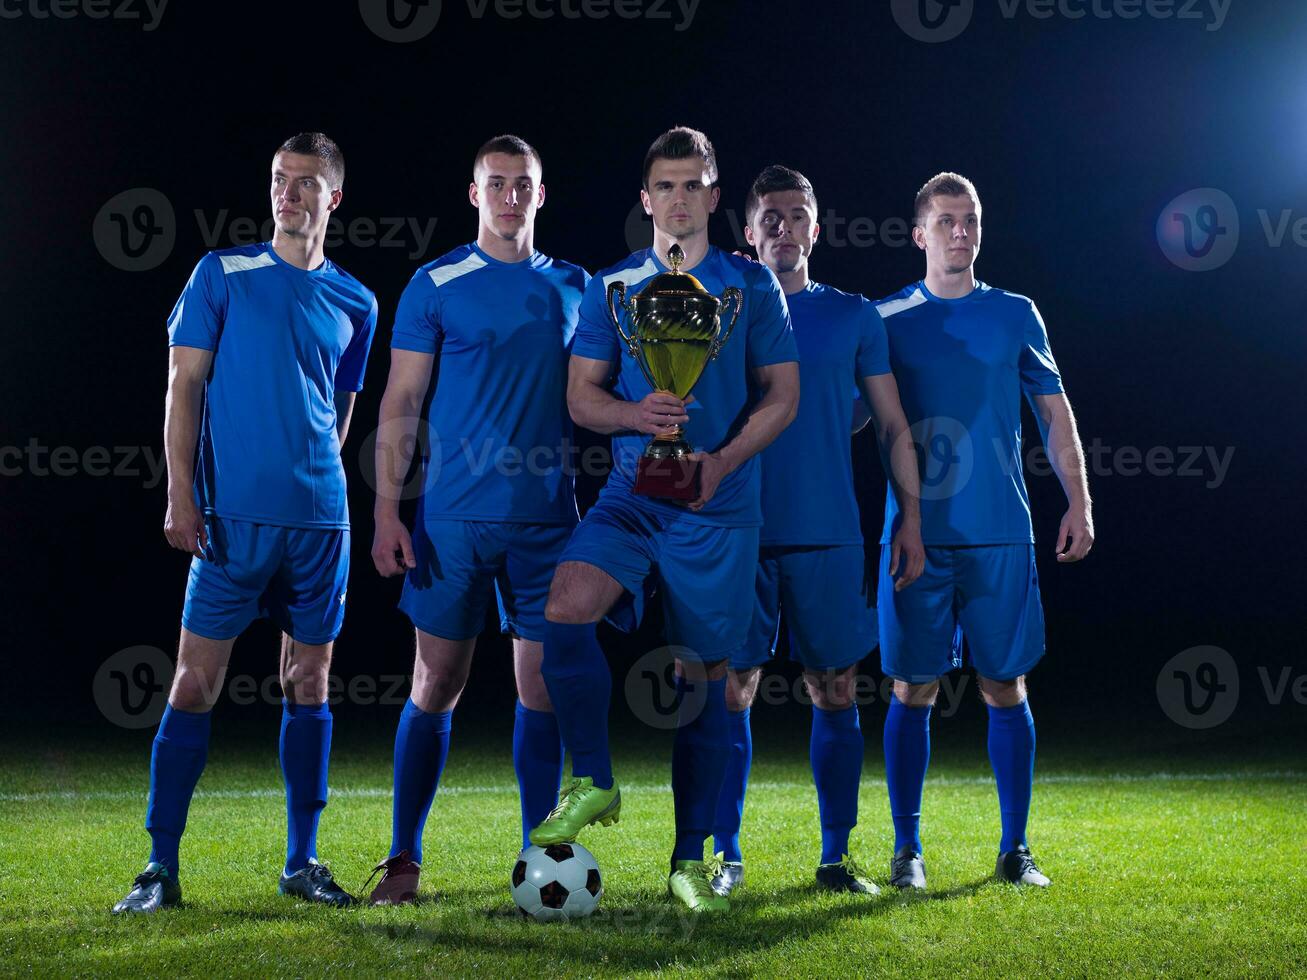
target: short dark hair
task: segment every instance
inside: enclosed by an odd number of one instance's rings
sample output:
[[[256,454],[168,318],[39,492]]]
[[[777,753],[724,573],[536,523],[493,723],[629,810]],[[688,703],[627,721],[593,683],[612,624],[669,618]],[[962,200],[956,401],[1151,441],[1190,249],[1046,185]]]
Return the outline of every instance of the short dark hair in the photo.
[[[718,180],[718,171],[714,148],[711,142],[703,132],[689,127],[677,126],[663,133],[651,145],[645,156],[642,175],[642,185],[647,191],[650,172],[654,162],[660,159],[676,160],[697,157],[702,160],[710,175],[709,186],[715,185]]]
[[[477,150],[473,163],[473,177],[475,181],[477,169],[481,164],[485,157],[493,153],[502,153],[514,156],[523,156],[534,162],[539,169],[543,170],[542,161],[536,149],[524,139],[512,134],[502,134],[487,141]]]
[[[278,154],[285,152],[317,157],[321,161],[323,174],[333,190],[340,189],[343,185],[345,170],[343,155],[335,142],[321,132],[304,132],[287,139],[277,150]]]
[[[791,168],[780,165],[770,165],[763,169],[753,183],[746,198],[745,209],[745,224],[751,224],[753,217],[761,206],[761,197],[771,193],[785,191],[801,191],[807,196],[814,213],[817,211],[817,202],[812,184],[803,174]]]
[[[914,203],[914,224],[920,226],[934,198],[938,196],[957,196],[968,195],[976,202],[978,209],[980,204],[979,196],[974,185],[968,178],[952,172],[941,172],[927,181],[917,193]]]

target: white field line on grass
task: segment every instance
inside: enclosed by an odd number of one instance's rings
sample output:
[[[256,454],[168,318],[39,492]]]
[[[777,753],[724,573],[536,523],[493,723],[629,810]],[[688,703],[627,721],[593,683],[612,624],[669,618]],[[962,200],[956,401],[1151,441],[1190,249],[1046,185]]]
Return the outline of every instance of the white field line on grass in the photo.
[[[1077,784],[1111,784],[1262,781],[1291,781],[1307,779],[1307,772],[1285,770],[1281,771],[1232,771],[1181,773],[1176,772],[1084,774],[1052,774],[1036,777],[1036,785]],[[67,802],[125,800],[146,800],[146,792],[134,791],[47,791],[27,793],[0,793],[0,803]],[[240,800],[284,797],[284,789],[280,786],[245,790],[196,790],[195,798]],[[441,785],[438,795],[484,795],[515,794],[518,786],[511,784],[487,785],[456,785]],[[345,787],[331,788],[330,795],[334,798],[384,799],[393,796],[391,787]],[[993,776],[927,778],[928,785],[934,787],[992,785]],[[804,790],[810,788],[811,783],[787,781],[751,781],[749,790],[778,791]],[[622,786],[629,791],[671,793],[670,783],[629,783]],[[863,779],[863,787],[885,787],[885,780]]]

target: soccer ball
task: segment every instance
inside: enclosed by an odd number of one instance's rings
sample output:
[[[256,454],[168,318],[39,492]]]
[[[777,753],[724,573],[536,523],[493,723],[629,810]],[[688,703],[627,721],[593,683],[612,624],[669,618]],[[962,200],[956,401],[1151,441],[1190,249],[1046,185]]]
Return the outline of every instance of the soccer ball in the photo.
[[[539,921],[559,921],[582,918],[592,914],[604,889],[596,860],[588,850],[576,843],[560,843],[545,847],[529,846],[520,853],[511,875],[511,890],[514,901],[522,913]]]

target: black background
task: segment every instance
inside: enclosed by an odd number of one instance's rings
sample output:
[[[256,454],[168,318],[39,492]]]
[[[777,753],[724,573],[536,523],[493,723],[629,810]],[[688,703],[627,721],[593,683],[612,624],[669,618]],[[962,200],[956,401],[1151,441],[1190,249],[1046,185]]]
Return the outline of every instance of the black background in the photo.
[[[733,248],[746,189],[760,167],[777,161],[802,169],[815,183],[829,238],[813,255],[814,278],[878,298],[922,276],[922,255],[879,235],[882,221],[907,218],[914,190],[935,171],[957,169],[977,182],[986,218],[979,277],[1037,300],[1088,447],[1235,447],[1224,482],[1204,476],[1090,474],[1099,542],[1084,564],[1059,568],[1051,557],[1064,502],[1055,477],[1029,475],[1050,653],[1032,679],[1033,699],[1089,724],[1111,710],[1146,725],[1164,721],[1155,692],[1159,668],[1179,651],[1205,643],[1231,651],[1244,687],[1236,721],[1301,727],[1302,705],[1267,703],[1256,668],[1303,670],[1302,531],[1305,248],[1267,243],[1257,211],[1307,217],[1307,73],[1299,5],[1235,0],[1219,31],[1191,19],[1004,16],[997,0],[977,0],[971,24],[956,40],[924,44],[899,29],[888,3],[701,2],[686,30],[667,20],[472,17],[464,0],[446,0],[437,28],[415,43],[390,43],[369,30],[356,3],[286,2],[255,7],[173,2],[152,31],[140,20],[36,17],[46,5],[10,2],[0,26],[4,194],[1,446],[160,447],[167,352],[164,320],[195,262],[208,248],[232,245],[230,224],[206,241],[205,228],[238,217],[268,220],[267,169],[274,147],[297,130],[324,130],[342,146],[348,165],[341,219],[437,221],[423,254],[407,231],[396,248],[345,241],[328,254],[378,293],[382,323],[345,452],[355,530],[350,608],[335,664],[341,677],[408,672],[412,631],[395,606],[400,582],[379,580],[370,565],[371,501],[360,454],[385,384],[390,317],[413,268],[476,235],[466,191],[472,152],[488,136],[515,131],[540,148],[549,197],[536,225],[538,248],[597,270],[647,242],[626,237],[645,148],[662,129],[681,122],[707,130],[718,150],[723,198],[712,236]],[[139,644],[174,650],[187,560],[163,541],[164,485],[147,487],[148,477],[39,476],[26,464],[0,479],[6,721],[58,716],[106,727],[92,696],[96,669],[114,652]],[[1237,252],[1220,269],[1194,273],[1175,267],[1160,250],[1154,226],[1168,200],[1201,186],[1223,189],[1236,203],[1243,232]],[[92,227],[105,202],[132,188],[156,188],[172,203],[176,240],[166,259],[144,272],[116,269],[97,246]],[[512,699],[506,642],[488,633],[464,702],[505,713]],[[877,541],[885,485],[867,432],[854,445],[867,541]],[[275,673],[275,631],[263,623],[237,645],[232,673]],[[630,641],[604,631],[620,685],[624,663],[661,642],[656,621]],[[874,221],[875,244],[849,244],[850,220]],[[399,708],[339,706],[390,725]]]

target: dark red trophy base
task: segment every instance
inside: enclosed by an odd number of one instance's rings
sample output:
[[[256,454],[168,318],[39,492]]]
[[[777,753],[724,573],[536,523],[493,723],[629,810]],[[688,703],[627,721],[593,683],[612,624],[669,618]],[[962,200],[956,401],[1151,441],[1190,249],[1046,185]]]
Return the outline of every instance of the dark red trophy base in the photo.
[[[693,501],[699,497],[698,463],[676,457],[656,458],[643,456],[638,459],[634,492],[642,496],[681,501]]]

